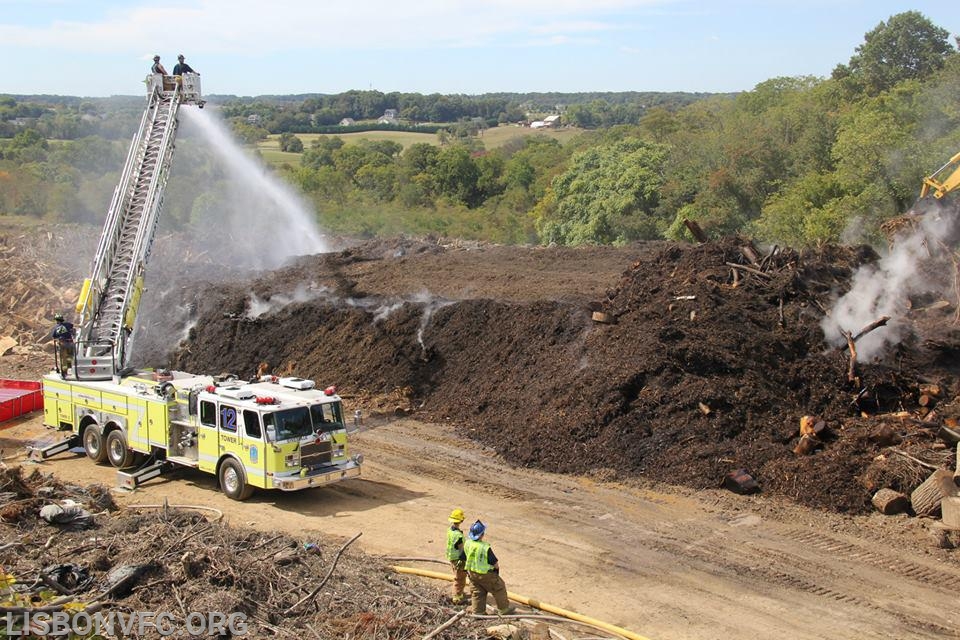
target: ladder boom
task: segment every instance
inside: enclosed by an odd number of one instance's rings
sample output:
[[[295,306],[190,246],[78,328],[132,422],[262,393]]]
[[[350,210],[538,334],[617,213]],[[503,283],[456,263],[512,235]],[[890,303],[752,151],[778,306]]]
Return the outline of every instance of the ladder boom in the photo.
[[[78,379],[93,380],[108,379],[120,373],[127,365],[131,335],[142,290],[144,273],[162,206],[163,196],[171,165],[178,124],[178,110],[182,104],[202,105],[198,74],[179,76],[151,75],[147,77],[147,104],[138,129],[132,140],[119,183],[114,192],[89,277],[83,288],[84,293],[78,306],[79,318],[75,374]]]

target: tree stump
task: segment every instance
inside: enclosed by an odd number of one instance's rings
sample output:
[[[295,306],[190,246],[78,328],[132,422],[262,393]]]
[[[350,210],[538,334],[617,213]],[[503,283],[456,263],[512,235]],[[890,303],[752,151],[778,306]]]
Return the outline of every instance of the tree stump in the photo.
[[[910,505],[908,497],[903,494],[888,488],[883,488],[876,492],[872,498],[872,504],[879,512],[885,515],[893,515],[906,512]]]
[[[958,495],[958,488],[951,472],[943,469],[937,469],[919,486],[911,493],[911,504],[916,515],[934,517],[940,515],[941,509],[941,501],[946,497]]]
[[[952,530],[960,530],[960,497],[956,496],[950,496],[942,499],[941,505],[942,517],[942,524],[946,527]]]

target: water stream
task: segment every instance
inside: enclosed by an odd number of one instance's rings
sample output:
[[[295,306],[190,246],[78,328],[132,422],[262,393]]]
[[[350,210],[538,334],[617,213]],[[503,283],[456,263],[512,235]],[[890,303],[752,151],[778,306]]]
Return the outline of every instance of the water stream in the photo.
[[[309,205],[237,142],[223,121],[211,110],[188,107],[180,110],[183,133],[199,141],[204,151],[212,153],[223,173],[223,179],[211,186],[211,192],[200,197],[194,227],[215,241],[227,256],[217,256],[227,263],[237,267],[276,268],[293,256],[321,253],[331,250],[319,230]]]

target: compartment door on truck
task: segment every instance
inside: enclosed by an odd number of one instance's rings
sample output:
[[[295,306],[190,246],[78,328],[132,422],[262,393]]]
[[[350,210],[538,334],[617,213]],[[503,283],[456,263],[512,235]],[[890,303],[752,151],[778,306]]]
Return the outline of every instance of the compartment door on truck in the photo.
[[[242,431],[240,444],[243,452],[242,460],[246,470],[248,484],[262,488],[267,488],[268,480],[266,473],[266,455],[263,436],[263,430],[259,412],[251,409],[243,409],[241,414],[243,426],[238,432]]]
[[[216,473],[217,462],[220,455],[220,448],[218,428],[218,403],[214,401],[201,399],[198,406],[199,422],[197,435],[198,439],[198,468],[203,471]]]
[[[219,444],[220,456],[229,455],[241,462],[245,470],[247,483],[252,486],[265,487],[264,457],[259,417],[256,411],[242,410],[235,405],[221,402],[219,406]],[[247,432],[246,419],[250,424],[250,433]]]

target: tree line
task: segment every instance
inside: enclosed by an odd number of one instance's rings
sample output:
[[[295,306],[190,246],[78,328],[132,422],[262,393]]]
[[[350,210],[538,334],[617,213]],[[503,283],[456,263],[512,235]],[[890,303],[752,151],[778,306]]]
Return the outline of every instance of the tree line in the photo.
[[[282,134],[281,145],[301,157],[278,171],[314,202],[319,221],[331,232],[370,234],[433,233],[503,242],[583,244],[686,237],[685,219],[695,220],[712,236],[744,232],[763,240],[798,245],[851,238],[852,229],[860,240],[878,239],[881,222],[906,212],[915,202],[921,181],[960,149],[960,54],[949,33],[916,10],[893,15],[869,31],[847,61],[838,63],[830,77],[775,77],[737,95],[583,94],[578,102],[566,94],[493,94],[481,97],[353,92],[337,95],[224,100],[220,107],[242,139],[252,142],[272,131]],[[40,127],[23,128],[0,144],[0,212],[65,219],[101,219],[126,145],[103,133],[55,142]],[[455,123],[439,133],[438,144],[402,145],[374,140],[350,144],[332,135],[305,146],[296,134],[346,113],[355,118],[378,117],[388,108],[398,109],[401,117],[428,120],[441,115]],[[482,136],[470,124],[474,118],[508,118],[562,102],[565,122],[579,125],[583,132],[564,144],[540,134],[519,138],[497,149],[484,149]],[[187,185],[165,199],[174,225],[194,225],[200,195],[218,176],[212,163],[198,161],[187,168],[175,162],[172,179]],[[51,107],[61,119],[91,121],[71,102],[68,116]],[[0,108],[18,110],[23,101],[2,100]]]

